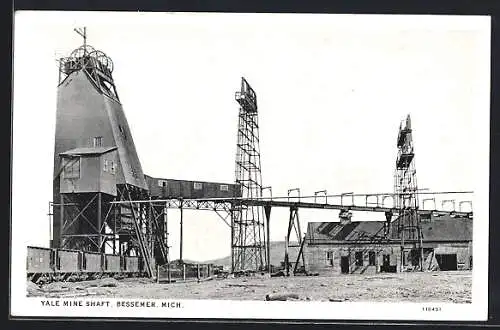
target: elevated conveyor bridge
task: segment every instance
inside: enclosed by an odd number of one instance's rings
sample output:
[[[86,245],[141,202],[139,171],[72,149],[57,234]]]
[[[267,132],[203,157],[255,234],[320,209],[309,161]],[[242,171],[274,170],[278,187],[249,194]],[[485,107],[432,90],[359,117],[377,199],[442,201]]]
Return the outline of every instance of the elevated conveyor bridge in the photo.
[[[281,197],[264,197],[251,199],[245,198],[210,198],[190,199],[174,198],[127,201],[117,201],[111,203],[146,203],[169,208],[179,208],[197,210],[230,211],[231,205],[237,202],[245,206],[278,207],[313,209],[338,210],[344,210],[366,212],[380,212],[385,213],[390,212],[395,215],[399,215],[400,209],[393,205],[385,206],[395,199],[395,193],[357,194],[348,193],[350,194],[343,194],[320,196],[325,202],[318,202],[319,196]],[[464,203],[471,205],[471,201],[460,201],[458,211],[454,208],[456,204],[454,200],[449,198],[442,201],[445,202],[453,202],[453,209],[449,210],[444,210],[444,202],[439,209],[434,201],[434,208],[419,208],[417,212],[421,215],[433,215],[437,216],[448,215],[472,218],[473,214],[471,206],[470,211],[463,208]],[[455,191],[451,192],[424,192],[418,194],[420,195],[441,195],[464,194],[472,194],[472,191]],[[328,199],[340,199],[340,202],[328,202]],[[364,203],[356,202],[353,199],[364,200]],[[429,198],[424,200],[430,200],[436,198]],[[348,198],[350,201],[343,201]]]
[[[361,194],[347,193],[332,195],[327,195],[325,191],[325,195],[276,197],[244,198],[211,198],[189,199],[177,198],[124,201],[117,201],[111,203],[123,204],[132,203],[137,205],[144,204],[153,207],[161,207],[167,209],[181,209],[181,227],[180,250],[183,250],[182,225],[183,209],[215,211],[222,220],[233,230],[234,224],[231,215],[235,204],[244,207],[263,207],[266,223],[266,244],[267,270],[270,271],[270,231],[271,209],[274,207],[289,208],[290,212],[286,242],[286,247],[293,247],[290,243],[290,237],[294,228],[297,235],[298,246],[302,250],[304,239],[300,230],[299,209],[311,209],[338,210],[341,220],[349,218],[352,211],[359,212],[377,212],[384,213],[387,221],[394,221],[404,209],[395,207],[395,201],[399,194],[389,193]],[[419,195],[423,195],[427,197],[422,199],[423,204],[427,202],[433,202],[433,207],[427,208],[417,208],[417,213],[424,217],[448,215],[461,218],[466,217],[473,219],[472,201],[459,201],[458,205],[450,196],[458,194],[465,195],[472,194],[472,191],[450,191],[448,192],[418,192]],[[441,208],[436,203],[437,195],[441,196]],[[444,207],[447,205],[452,205],[451,209]],[[464,209],[463,205],[469,205],[468,209]],[[457,204],[459,209],[454,209]]]

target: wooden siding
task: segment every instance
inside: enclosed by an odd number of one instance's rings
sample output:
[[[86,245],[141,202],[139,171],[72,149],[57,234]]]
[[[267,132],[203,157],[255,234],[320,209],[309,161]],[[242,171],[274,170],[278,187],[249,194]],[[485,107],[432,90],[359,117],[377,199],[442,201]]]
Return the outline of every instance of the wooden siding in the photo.
[[[111,160],[116,162],[116,152],[114,151],[100,155],[84,155],[80,156],[80,178],[68,179],[63,176],[60,182],[60,193],[95,193],[100,192],[115,196],[117,195],[116,186],[116,174],[113,174],[109,171],[104,171],[104,160]]]
[[[234,184],[201,181],[181,180],[154,178],[146,176],[146,180],[148,184],[151,196],[155,198],[178,198],[180,197],[188,199],[205,198],[226,198],[241,197],[241,193],[238,185]],[[222,189],[221,186],[227,186],[227,191]],[[195,189],[195,184],[198,188],[201,183],[201,189]],[[163,181],[166,185],[162,185]]]

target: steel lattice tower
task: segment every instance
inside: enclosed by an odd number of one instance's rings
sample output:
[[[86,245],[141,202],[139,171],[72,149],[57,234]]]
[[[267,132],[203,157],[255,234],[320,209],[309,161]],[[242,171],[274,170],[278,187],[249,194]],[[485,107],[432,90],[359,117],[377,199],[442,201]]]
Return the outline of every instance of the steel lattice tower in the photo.
[[[242,77],[241,90],[235,94],[236,101],[240,104],[238,125],[235,176],[236,183],[240,186],[242,198],[250,199],[262,197],[262,187],[261,164],[259,142],[259,130],[256,94],[246,80]],[[261,270],[265,268],[266,257],[265,253],[264,216],[262,207],[252,206],[245,206],[236,201],[233,205],[231,224],[232,232],[231,244],[232,248],[232,271],[245,270]]]
[[[410,115],[408,115],[405,124],[401,123],[400,125],[397,143],[398,153],[394,178],[395,206],[399,211],[399,217],[397,220],[397,236],[400,240],[401,244],[401,269],[410,264],[418,267],[422,269],[423,256],[422,245],[422,235],[420,219],[417,212],[419,204],[418,197],[418,190],[415,163],[415,153],[412,136],[412,132]],[[407,257],[406,250],[410,250]]]

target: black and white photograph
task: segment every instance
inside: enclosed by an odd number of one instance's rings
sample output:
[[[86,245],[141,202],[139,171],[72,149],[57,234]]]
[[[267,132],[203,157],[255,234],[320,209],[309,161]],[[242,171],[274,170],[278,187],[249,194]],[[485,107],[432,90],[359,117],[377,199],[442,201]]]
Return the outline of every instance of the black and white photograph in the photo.
[[[489,206],[490,17],[484,16],[337,14],[276,14],[238,13],[17,11],[14,16],[11,259],[11,312],[13,316],[60,317],[293,320],[426,320],[481,321],[487,319]]]

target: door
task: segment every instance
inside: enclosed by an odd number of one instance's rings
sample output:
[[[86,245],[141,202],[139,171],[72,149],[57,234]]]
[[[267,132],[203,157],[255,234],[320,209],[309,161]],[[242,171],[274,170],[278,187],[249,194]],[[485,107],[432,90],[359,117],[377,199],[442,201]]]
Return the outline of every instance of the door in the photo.
[[[384,269],[388,269],[390,266],[390,255],[386,255],[388,254],[384,255],[383,256],[383,265]]]
[[[340,261],[341,263],[341,273],[344,274],[348,274],[349,272],[349,260],[347,256],[342,256]]]
[[[390,255],[388,254],[384,254],[383,257],[382,264],[380,268],[380,271],[383,272],[391,272],[390,259]]]
[[[441,271],[444,271],[457,270],[457,255],[455,254],[436,254],[436,259],[438,264]]]

